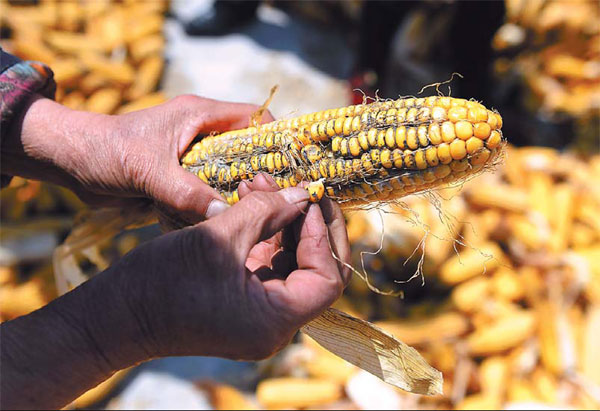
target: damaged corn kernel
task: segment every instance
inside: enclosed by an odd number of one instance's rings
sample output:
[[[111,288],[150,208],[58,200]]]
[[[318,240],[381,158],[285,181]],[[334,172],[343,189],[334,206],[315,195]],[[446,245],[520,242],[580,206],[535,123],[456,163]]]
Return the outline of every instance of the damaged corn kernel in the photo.
[[[305,181],[312,201],[319,201],[325,194],[345,207],[371,201],[390,201],[408,194],[426,190],[470,176],[494,161],[503,147],[504,139],[501,132],[502,120],[499,114],[487,109],[479,103],[456,98],[432,96],[426,98],[380,101],[319,112],[207,137],[192,146],[183,157],[182,166],[219,191],[229,203],[238,201],[237,185],[261,171],[270,174],[281,187],[295,186]]]

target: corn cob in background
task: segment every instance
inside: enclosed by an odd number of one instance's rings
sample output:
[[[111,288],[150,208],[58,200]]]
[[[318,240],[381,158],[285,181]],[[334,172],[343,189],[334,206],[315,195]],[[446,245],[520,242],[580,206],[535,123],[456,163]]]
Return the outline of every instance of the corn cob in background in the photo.
[[[258,172],[270,173],[281,188],[307,182],[312,201],[317,201],[325,194],[346,208],[392,200],[466,178],[484,169],[496,160],[504,145],[501,116],[476,102],[450,97],[432,96],[421,98],[404,98],[332,109],[207,137],[192,146],[182,159],[182,166],[221,192],[230,204],[239,201],[237,187],[242,180],[250,179]]]
[[[538,126],[540,135],[529,137],[530,144],[563,146],[567,143],[571,143],[583,152],[598,152],[600,96],[600,7],[597,1],[533,1],[505,0],[506,15],[505,22],[496,32],[491,45],[498,55],[493,65],[499,89],[504,89],[504,94],[513,93],[518,96],[514,102],[526,113],[533,117],[537,116],[544,126]],[[560,135],[551,129],[561,126]],[[518,123],[532,121],[522,117]],[[558,134],[553,137],[556,141],[551,141],[549,134]],[[513,118],[506,112],[506,118]]]
[[[107,114],[120,113],[136,110],[158,104],[167,99],[158,89],[164,64],[163,52],[165,45],[163,33],[164,16],[169,4],[167,0],[139,1],[63,1],[43,0],[36,5],[14,5],[8,2],[2,2],[1,24],[11,32],[7,40],[3,38],[3,48],[24,59],[40,61],[49,65],[54,72],[57,83],[56,100],[69,107]]]

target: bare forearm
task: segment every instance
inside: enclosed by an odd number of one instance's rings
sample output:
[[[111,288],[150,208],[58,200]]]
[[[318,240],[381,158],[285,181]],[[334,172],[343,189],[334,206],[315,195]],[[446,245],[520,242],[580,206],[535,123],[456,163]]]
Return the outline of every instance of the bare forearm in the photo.
[[[1,340],[1,409],[60,409],[82,393],[106,379],[116,371],[147,359],[149,355],[144,349],[141,332],[135,320],[130,317],[126,302],[122,300],[109,282],[111,273],[105,272],[94,279],[49,304],[45,307],[30,314],[5,323],[0,326]]]
[[[66,186],[72,186],[79,172],[87,168],[85,161],[94,162],[93,156],[100,152],[98,145],[106,143],[99,138],[94,138],[94,133],[99,133],[109,121],[109,117],[90,113],[75,111],[61,105],[49,99],[37,95],[32,97],[28,104],[14,120],[2,143],[0,168],[3,174],[20,176],[33,179],[49,181]],[[92,142],[97,145],[95,151]]]

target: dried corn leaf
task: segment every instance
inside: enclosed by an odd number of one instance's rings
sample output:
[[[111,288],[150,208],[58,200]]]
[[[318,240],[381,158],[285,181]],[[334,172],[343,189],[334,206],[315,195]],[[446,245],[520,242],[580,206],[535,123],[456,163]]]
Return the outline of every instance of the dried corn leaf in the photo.
[[[320,316],[303,327],[302,331],[307,334],[325,348],[349,362],[390,384],[410,392],[427,395],[436,395],[442,393],[443,378],[441,373],[429,365],[416,350],[400,341],[368,322],[353,317],[335,309],[329,308]]]

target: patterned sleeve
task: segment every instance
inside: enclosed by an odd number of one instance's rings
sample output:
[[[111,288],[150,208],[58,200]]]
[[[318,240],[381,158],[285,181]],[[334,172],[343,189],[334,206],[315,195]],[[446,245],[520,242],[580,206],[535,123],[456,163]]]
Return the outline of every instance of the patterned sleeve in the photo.
[[[54,99],[56,88],[56,84],[53,78],[53,72],[45,65],[41,63],[28,61],[22,61],[16,57],[4,52],[0,47],[0,145],[5,137],[15,116],[22,110],[32,95],[39,94],[49,98]],[[0,174],[0,187],[5,187],[9,182],[12,177]]]

